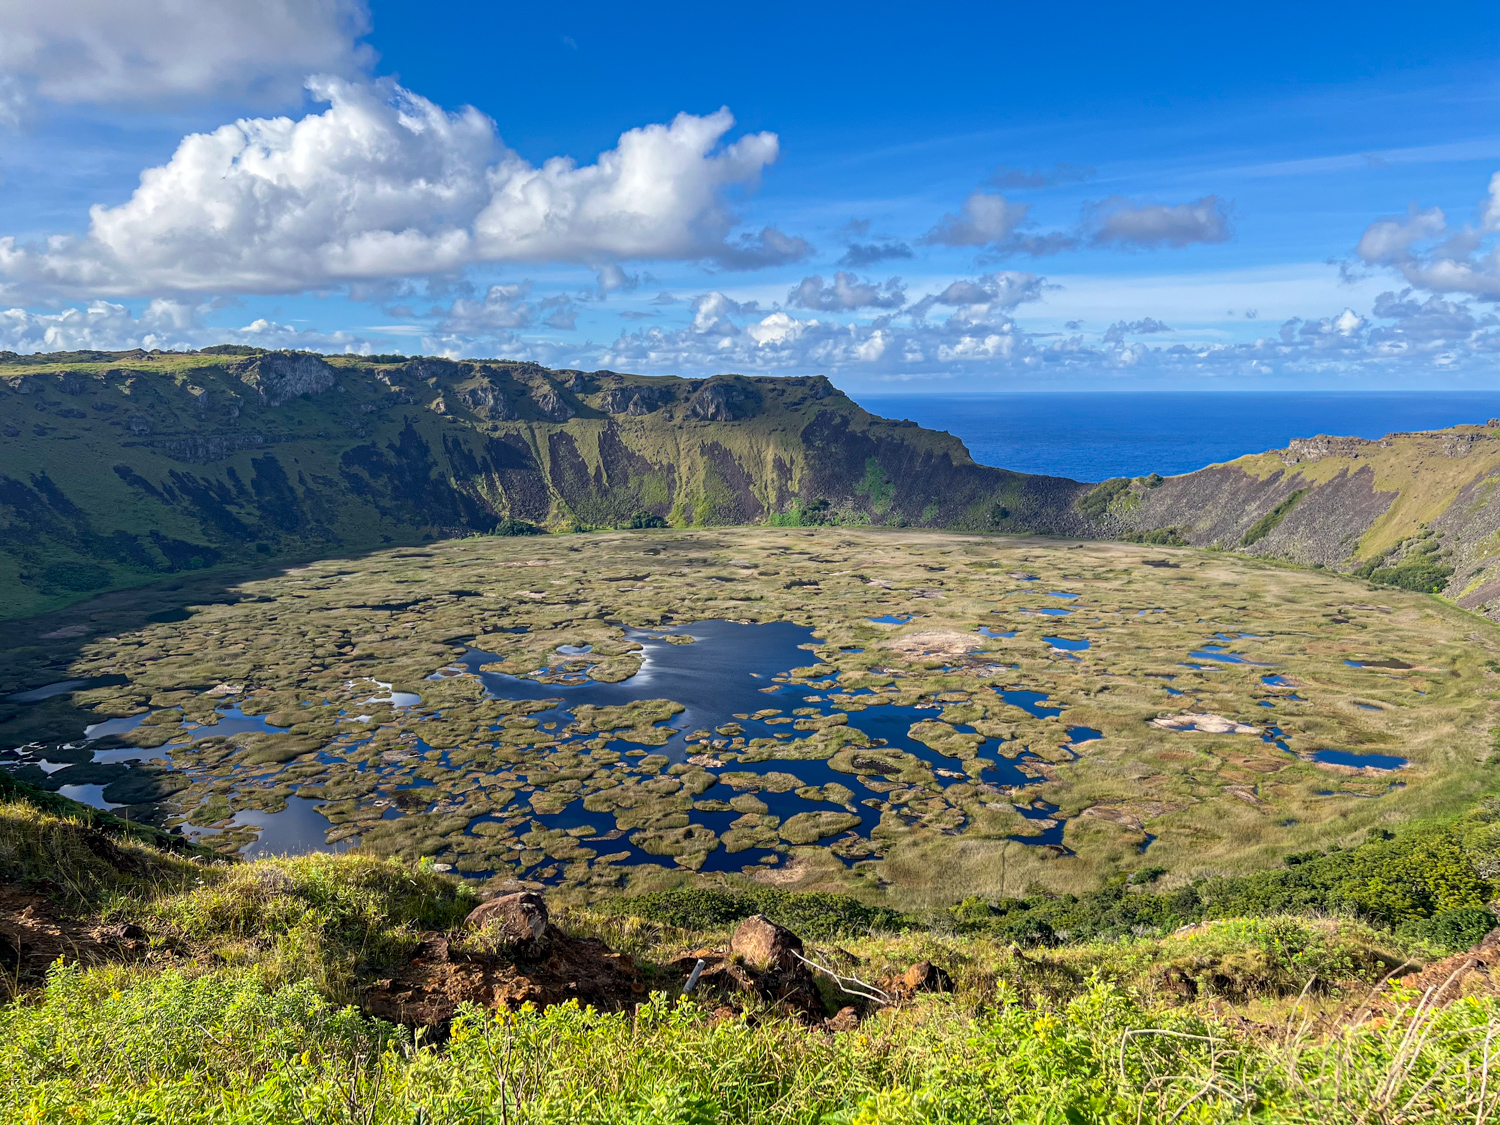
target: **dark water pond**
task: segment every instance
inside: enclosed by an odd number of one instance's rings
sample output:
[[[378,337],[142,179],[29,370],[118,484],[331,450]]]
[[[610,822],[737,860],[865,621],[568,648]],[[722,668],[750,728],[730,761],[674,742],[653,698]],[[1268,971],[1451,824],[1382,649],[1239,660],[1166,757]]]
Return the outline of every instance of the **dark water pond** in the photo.
[[[1091,642],[1085,639],[1072,639],[1053,636],[1043,636],[1042,640],[1054,648],[1069,651],[1077,651],[1088,650],[1091,646]]]
[[[1374,753],[1361,753],[1332,749],[1324,749],[1313,752],[1312,757],[1315,761],[1358,768],[1369,767],[1386,770],[1394,770],[1404,768],[1408,763],[1408,759],[1399,756]]]
[[[871,796],[853,774],[833,770],[826,760],[772,758],[762,761],[737,761],[738,753],[687,742],[688,733],[738,723],[744,739],[769,738],[792,742],[784,720],[794,708],[814,707],[823,716],[834,695],[854,696],[865,709],[847,711],[848,723],[877,743],[916,756],[933,768],[944,786],[966,779],[963,760],[944,756],[908,735],[913,724],[938,718],[942,705],[894,705],[867,689],[846,694],[831,676],[793,685],[785,680],[790,669],[818,663],[808,650],[817,646],[811,629],[789,623],[749,625],[717,620],[654,630],[626,630],[630,639],[643,645],[641,671],[622,683],[549,684],[479,669],[500,657],[473,649],[457,662],[475,673],[493,697],[512,700],[558,700],[557,707],[532,717],[564,726],[572,721],[571,709],[579,705],[619,706],[639,699],[671,699],[686,709],[667,724],[675,733],[666,744],[649,750],[678,762],[703,753],[722,758],[723,767],[707,767],[709,772],[788,773],[807,786],[842,785],[854,791],[856,802]],[[1038,781],[1020,766],[1027,756],[1013,761],[995,754],[991,743],[979,746],[978,754],[991,761],[976,779],[993,786],[1025,786]],[[580,798],[558,813],[532,816],[549,829],[592,827],[604,833],[615,827],[611,813],[587,813]],[[772,814],[785,819],[800,812],[840,810],[840,805],[762,789],[756,794]],[[721,848],[711,854],[703,870],[734,870],[776,854],[763,848],[730,853]],[[641,851],[625,838],[591,845],[602,853],[629,852],[620,863],[669,862]],[[722,834],[741,813],[693,811],[688,819]],[[845,833],[867,838],[881,817],[877,811],[855,806],[861,823]],[[736,790],[724,782],[700,794],[699,800],[728,800]],[[781,710],[783,723],[735,717],[773,708]],[[662,637],[693,636],[692,644],[673,644]],[[622,740],[609,743],[611,750],[628,751],[635,747]],[[1018,692],[1017,699],[1045,699],[1042,693]],[[970,726],[954,724],[960,733],[974,733]],[[1042,837],[1026,837],[1027,842],[1043,843]]]
[[[312,852],[340,852],[352,847],[355,841],[350,839],[330,845],[325,838],[332,825],[319,810],[324,802],[294,795],[287,798],[287,808],[278,812],[245,809],[236,813],[229,827],[253,826],[261,830],[258,838],[240,850],[242,855],[251,858],[306,854]]]
[[[834,770],[826,760],[777,758],[744,761],[775,750],[747,746],[755,738],[786,744],[806,736],[790,720],[827,718],[840,713],[875,744],[908,753],[929,765],[940,788],[972,780],[999,795],[1040,781],[1026,766],[1029,754],[1008,760],[991,740],[978,745],[979,764],[948,757],[909,736],[913,724],[938,718],[945,704],[900,705],[874,689],[843,690],[833,675],[790,683],[790,669],[817,665],[812,629],[789,623],[751,625],[715,620],[651,630],[626,629],[628,637],[642,646],[640,671],[622,683],[600,683],[581,676],[572,682],[552,683],[481,670],[501,657],[475,649],[435,675],[475,674],[491,696],[505,700],[546,702],[552,705],[529,715],[563,747],[598,735],[570,730],[578,705],[617,706],[640,700],[668,699],[685,708],[662,726],[671,731],[665,745],[643,747],[620,738],[607,744],[630,761],[650,752],[678,763],[694,756],[712,773],[787,774],[805,787],[841,786],[853,793],[852,808],[859,821],[838,834],[868,839],[882,814],[862,801],[889,800],[889,814],[913,823],[920,815],[905,808],[908,800],[920,802],[937,794],[901,787],[875,776],[868,779]],[[343,850],[358,838],[327,844],[330,822],[319,810],[325,802],[292,794],[281,812],[242,809],[221,829],[184,828],[199,838],[230,828],[256,827],[260,837],[242,850],[249,857]],[[670,857],[646,853],[617,828],[612,812],[587,812],[580,796],[553,812],[532,811],[522,800],[470,824],[465,834],[487,821],[503,821],[520,833],[526,823],[548,829],[591,830],[586,845],[613,863],[673,865]],[[228,702],[217,709],[215,725],[187,726],[163,749],[122,747],[92,751],[93,763],[169,762],[172,744],[243,733],[278,734],[284,731]],[[368,700],[359,694],[343,720],[354,728],[316,756],[330,766],[361,771],[386,767],[345,761],[366,739],[358,737],[359,705],[366,702],[406,707],[420,704],[419,696],[372,683]],[[831,800],[760,788],[755,797],[783,821],[806,812],[848,813],[850,809]],[[785,848],[750,848],[731,853],[721,845],[709,855],[702,869],[730,871],[780,859]],[[99,722],[86,730],[88,742],[112,736],[127,739],[147,715]],[[694,809],[688,819],[722,836],[742,813]],[[1041,706],[1045,694],[1017,689],[1001,692],[1003,698],[1040,717],[1062,711]],[[101,785],[74,785],[61,791],[97,807],[108,807]],[[697,796],[700,802],[728,801],[743,790],[723,780]],[[693,732],[712,731],[733,722],[740,727],[738,750],[724,736],[687,741]],[[1024,843],[1061,843],[1059,821],[1038,835],[1016,837]],[[434,788],[434,804],[442,802],[442,789],[420,779],[401,782],[400,790]],[[1067,736],[1077,743],[1099,735],[1086,728],[1072,728]],[[1032,820],[1056,820],[1046,812],[1023,807],[1020,814]],[[760,719],[735,717],[774,709],[780,713]],[[392,806],[381,819],[397,819],[407,814]],[[971,726],[952,724],[959,733],[975,735]],[[431,749],[417,739],[418,755]]]

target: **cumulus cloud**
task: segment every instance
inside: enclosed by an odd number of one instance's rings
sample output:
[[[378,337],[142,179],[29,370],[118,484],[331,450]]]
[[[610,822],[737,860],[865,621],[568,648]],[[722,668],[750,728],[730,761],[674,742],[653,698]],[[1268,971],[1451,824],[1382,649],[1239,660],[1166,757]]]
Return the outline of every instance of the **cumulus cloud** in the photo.
[[[8,80],[12,117],[24,102],[38,98],[57,103],[150,104],[185,98],[219,97],[260,104],[278,104],[300,99],[303,80],[311,72],[353,77],[369,65],[374,54],[358,40],[371,29],[367,0],[158,0],[0,0],[0,76]]]
[[[617,264],[609,264],[602,267],[597,271],[596,292],[598,299],[603,300],[612,292],[618,291],[629,292],[639,287],[641,279],[638,274],[628,274]]]
[[[274,348],[287,348],[335,352],[371,352],[370,342],[348,332],[303,331],[262,318],[240,328],[207,327],[204,319],[215,310],[213,305],[157,299],[137,313],[122,304],[100,300],[52,312],[37,313],[18,308],[0,311],[0,349],[25,354],[65,350],[183,350],[227,342]]]
[[[966,318],[978,322],[994,310],[1008,311],[1024,303],[1040,300],[1047,285],[1045,279],[1037,274],[1017,271],[1001,271],[976,278],[956,280],[938,292],[924,297],[911,306],[911,315],[918,320],[924,319],[936,305],[964,309]]]
[[[1500,233],[1500,172],[1490,179],[1488,192],[1479,209],[1479,225],[1452,228],[1441,208],[1420,209],[1413,203],[1405,216],[1381,218],[1371,223],[1362,234],[1354,253],[1365,266],[1394,268],[1411,285],[1434,293],[1467,294],[1487,300],[1500,300],[1500,245],[1495,236]]]
[[[499,330],[527,328],[536,322],[539,310],[536,303],[527,300],[532,288],[529,282],[490,286],[482,300],[457,299],[453,302],[439,324],[439,331],[475,335],[486,335]]]
[[[835,311],[865,308],[896,309],[905,305],[905,288],[900,278],[890,278],[883,285],[861,280],[853,272],[837,271],[831,284],[826,284],[820,274],[806,277],[788,293],[788,304],[795,307],[824,311]]]
[[[862,243],[849,243],[845,253],[839,260],[837,264],[854,268],[865,268],[883,261],[911,259],[914,255],[912,249],[907,243],[895,240],[882,242]]]
[[[118,296],[202,292],[287,292],[394,277],[444,272],[486,262],[591,262],[642,259],[710,260],[742,269],[796,261],[812,251],[807,243],[770,226],[756,234],[730,238],[736,220],[725,203],[728,190],[753,184],[778,154],[777,137],[764,131],[722,144],[734,121],[728,110],[632,129],[590,166],[557,157],[535,167],[502,144],[492,120],[471,107],[452,113],[390,81],[362,84],[324,76],[308,87],[329,109],[297,119],[253,118],[185,138],[168,164],[147,170],[132,198],[117,207],[93,206],[88,236],[24,246],[0,237],[0,275],[15,292]]]
[[[1078,331],[1082,323],[1070,322],[1067,337],[1026,331],[1010,314],[1016,304],[1045,292],[1046,279],[1030,274],[1013,273],[959,279],[907,309],[863,323],[741,306],[719,293],[697,298],[693,323],[676,329],[663,325],[625,330],[591,362],[616,369],[708,374],[730,370],[788,374],[818,372],[897,380],[980,373],[1000,380],[1027,373],[1148,374],[1188,378],[1287,375],[1343,376],[1356,383],[1368,377],[1444,371],[1489,372],[1500,352],[1500,315],[1477,315],[1467,302],[1413,296],[1412,290],[1382,295],[1368,313],[1349,308],[1322,318],[1293,318],[1254,342],[1230,344],[1153,343],[1128,337],[1171,331],[1156,318],[1117,322],[1093,339]],[[946,317],[926,315],[940,307],[952,310]]]
[[[1085,225],[1091,228],[1091,241],[1097,245],[1112,245],[1124,248],[1143,249],[1166,247],[1180,248],[1197,243],[1223,243],[1232,235],[1227,202],[1214,195],[1208,195],[1192,202],[1173,205],[1136,204],[1122,196],[1113,196],[1088,208]]]
[[[713,248],[712,252],[696,255],[712,259],[729,269],[759,269],[799,262],[811,256],[815,248],[800,236],[788,236],[776,226],[768,226],[754,234],[743,234],[736,239]],[[675,256],[687,258],[695,255],[684,253]]]
[[[869,241],[858,241],[869,236],[872,223],[867,219],[851,219],[839,233],[847,240],[845,253],[836,264],[855,269],[865,268],[883,261],[892,260],[909,260],[914,256],[912,249],[907,243],[888,236],[879,236]]]

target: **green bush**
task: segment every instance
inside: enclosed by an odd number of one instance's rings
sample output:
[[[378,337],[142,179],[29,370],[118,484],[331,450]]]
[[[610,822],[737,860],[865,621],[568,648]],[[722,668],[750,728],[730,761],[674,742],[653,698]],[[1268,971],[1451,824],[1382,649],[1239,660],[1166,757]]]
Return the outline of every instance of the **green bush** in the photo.
[[[884,907],[869,906],[850,896],[815,892],[790,892],[767,888],[732,892],[707,889],[687,889],[652,892],[610,902],[605,907],[611,911],[681,928],[700,930],[723,930],[754,914],[761,914],[807,938],[828,938],[879,931],[898,931],[914,926],[914,921],[903,913]]]
[[[1263,538],[1282,521],[1285,517],[1309,491],[1306,487],[1293,492],[1257,521],[1242,537],[1241,546],[1248,547]]]
[[[1114,500],[1129,489],[1131,482],[1130,478],[1112,478],[1096,486],[1088,492],[1079,497],[1075,504],[1078,511],[1090,519],[1096,519],[1104,515]]]
[[[71,592],[85,592],[102,588],[109,585],[111,580],[110,572],[104,567],[96,564],[78,561],[66,561],[48,564],[42,572],[42,582],[45,588]]]
[[[1406,939],[1422,942],[1446,953],[1460,952],[1478,944],[1496,925],[1496,918],[1488,909],[1477,907],[1462,907],[1439,912],[1431,917],[1409,921],[1398,927],[1397,934]]]
[[[507,517],[498,523],[489,534],[499,537],[527,536],[544,534],[544,529],[533,523],[511,517]]]

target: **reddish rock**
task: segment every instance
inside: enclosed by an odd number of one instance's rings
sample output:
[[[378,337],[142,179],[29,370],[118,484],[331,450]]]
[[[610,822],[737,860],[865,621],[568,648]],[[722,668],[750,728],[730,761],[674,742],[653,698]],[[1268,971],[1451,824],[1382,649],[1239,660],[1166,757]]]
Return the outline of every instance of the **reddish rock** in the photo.
[[[428,933],[412,958],[389,978],[373,982],[365,992],[364,1007],[371,1015],[412,1026],[445,1027],[464,1001],[489,1009],[515,1009],[528,1002],[540,1008],[573,1000],[601,1011],[627,1010],[642,999],[647,988],[632,960],[595,940],[573,938],[549,927],[539,941],[518,944],[516,955],[457,949],[444,934]]]
[[[899,980],[899,991],[907,995],[914,995],[920,993],[944,993],[953,991],[952,979],[944,970],[927,961],[921,961],[909,967]]]

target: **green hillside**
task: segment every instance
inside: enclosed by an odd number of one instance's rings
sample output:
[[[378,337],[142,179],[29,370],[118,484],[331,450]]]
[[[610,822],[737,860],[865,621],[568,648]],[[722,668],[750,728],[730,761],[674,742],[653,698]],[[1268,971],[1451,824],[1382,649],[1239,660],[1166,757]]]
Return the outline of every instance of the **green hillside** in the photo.
[[[1389,434],[1378,440],[1323,436],[1295,440],[1285,449],[1256,454],[1173,478],[1116,479],[1100,485],[1076,501],[1077,510],[1093,519],[1095,533],[1106,537],[1210,547],[1355,573],[1379,585],[1446,594],[1464,608],[1500,617],[1500,504],[1494,503],[1500,479],[1500,422],[1435,431]]]
[[[0,586],[8,591],[0,612],[11,617],[36,613],[89,593],[201,569],[310,557],[473,534],[622,526],[837,522],[1016,530],[1064,530],[1084,526],[1069,505],[1078,484],[977,466],[953,436],[871,416],[821,377],[680,379],[548,370],[532,364],[269,353],[227,346],[198,353],[63,353],[26,357],[0,353]]]

